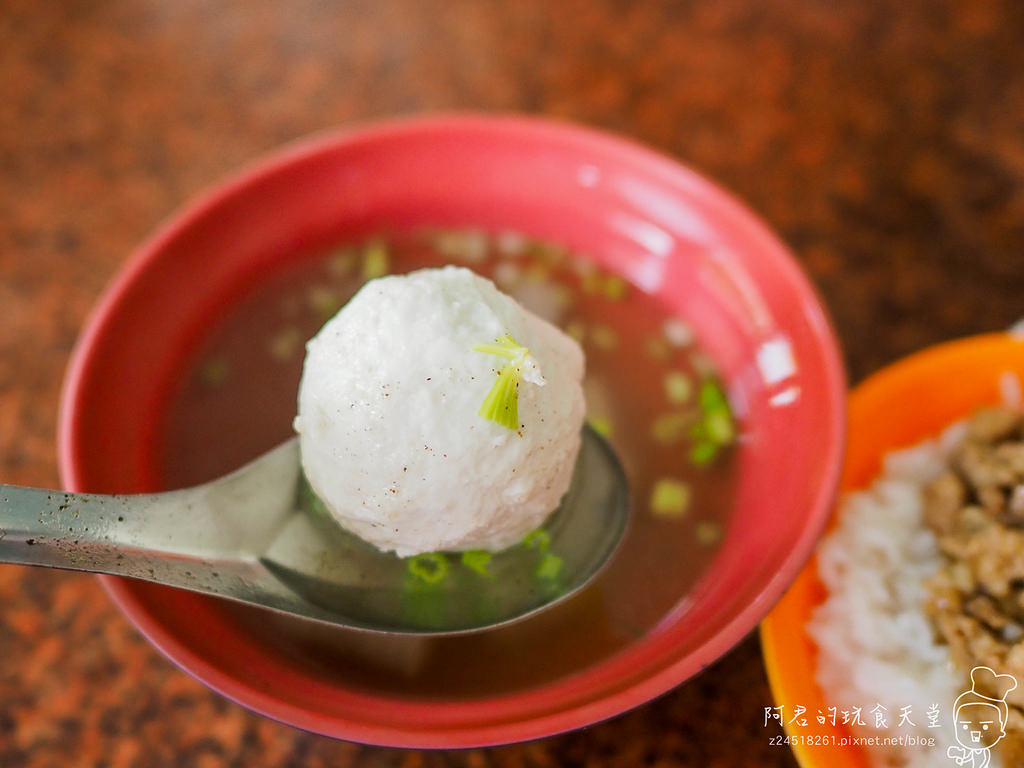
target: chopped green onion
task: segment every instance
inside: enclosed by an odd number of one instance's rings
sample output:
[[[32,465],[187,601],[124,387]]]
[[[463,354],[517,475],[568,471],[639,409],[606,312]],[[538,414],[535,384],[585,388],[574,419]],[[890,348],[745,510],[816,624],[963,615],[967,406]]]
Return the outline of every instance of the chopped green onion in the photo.
[[[434,552],[421,554],[411,557],[408,561],[408,571],[413,578],[428,584],[437,584],[445,578],[449,570],[449,565],[447,559],[439,553]]]
[[[708,438],[721,445],[726,445],[732,442],[734,435],[734,430],[731,415],[727,410],[709,412],[706,416],[704,424]]]
[[[606,298],[614,302],[621,302],[627,294],[628,290],[628,285],[622,278],[617,275],[609,275],[604,282],[603,291]]]
[[[701,383],[699,399],[703,411],[710,412],[724,410],[728,411],[729,405],[724,393],[719,385],[712,379],[706,379]]]
[[[367,245],[364,252],[363,257],[362,273],[365,280],[369,280],[381,277],[387,274],[389,269],[389,255],[387,246],[382,240],[372,240]]]
[[[686,437],[688,428],[692,425],[695,417],[693,413],[685,411],[673,411],[658,415],[651,424],[651,436],[658,443],[664,445],[671,445],[681,441]]]
[[[434,249],[445,258],[466,263],[478,263],[483,261],[487,258],[490,247],[489,239],[486,232],[476,229],[442,231],[435,234],[433,238]]]
[[[481,550],[469,550],[463,552],[461,558],[461,562],[464,566],[481,575],[493,579],[493,575],[487,569],[492,557],[491,553]]]
[[[519,428],[518,411],[518,384],[521,373],[521,368],[510,362],[504,367],[481,407],[479,415],[514,431]]]
[[[694,464],[701,466],[709,465],[716,457],[721,447],[731,444],[735,438],[735,428],[732,415],[728,401],[720,385],[712,379],[705,379],[700,386],[699,399],[701,410],[701,421],[692,427],[691,436],[695,440],[690,456]]]
[[[542,580],[553,580],[557,578],[561,571],[563,564],[562,558],[547,551],[543,556],[534,574]]]
[[[662,479],[657,481],[652,491],[650,503],[652,512],[659,517],[672,518],[678,518],[684,516],[688,510],[691,498],[691,488],[684,482],[671,479]]]
[[[520,345],[508,334],[497,339],[495,344],[479,344],[474,346],[473,350],[493,354],[512,359],[519,359],[524,358],[528,353],[528,349]]]
[[[588,417],[587,420],[592,429],[600,435],[604,437],[610,437],[612,430],[612,423],[607,417],[595,415]]]
[[[310,288],[306,297],[309,306],[321,319],[325,321],[333,316],[340,309],[343,304],[343,299],[332,288],[322,285],[317,285]]]
[[[536,549],[542,553],[547,551],[550,545],[551,537],[547,531],[541,528],[533,530],[524,537],[523,542],[524,546],[531,549]]]
[[[599,324],[593,327],[591,333],[591,340],[596,347],[607,350],[614,349],[618,343],[618,337],[615,331],[608,326]]]
[[[578,343],[582,343],[586,334],[586,326],[581,320],[572,320],[565,327],[565,333],[572,338]]]
[[[528,282],[537,283],[543,283],[549,280],[551,276],[551,271],[549,267],[542,263],[536,263],[529,266],[525,273],[525,278]]]
[[[529,352],[527,348],[520,345],[509,335],[505,335],[492,344],[480,344],[473,347],[474,351],[482,352],[508,358],[509,362],[500,371],[497,379],[485,399],[478,413],[482,417],[493,421],[513,431],[519,430],[518,409],[518,388],[522,373],[522,366]]]
[[[310,513],[324,517],[331,516],[325,504],[309,484],[304,475],[300,475],[299,484],[299,504],[301,509],[308,510]]]
[[[670,404],[680,404],[686,402],[690,397],[692,393],[692,383],[690,377],[680,371],[669,371],[664,378],[664,385],[666,397]]]
[[[718,454],[719,447],[717,443],[707,440],[702,440],[694,445],[690,453],[691,461],[698,466],[705,466],[711,463]]]
[[[268,342],[268,352],[271,358],[279,362],[286,362],[301,348],[303,340],[302,332],[296,326],[288,326],[275,333]]]
[[[529,249],[531,255],[542,262],[551,265],[559,264],[565,261],[568,254],[565,248],[558,244],[548,241],[540,241],[532,244]]]

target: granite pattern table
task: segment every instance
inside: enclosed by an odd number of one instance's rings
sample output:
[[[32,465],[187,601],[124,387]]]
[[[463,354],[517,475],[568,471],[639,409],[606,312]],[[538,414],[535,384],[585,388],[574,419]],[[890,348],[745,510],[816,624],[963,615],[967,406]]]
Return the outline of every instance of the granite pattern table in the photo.
[[[949,337],[1004,327],[1024,315],[1024,9],[1019,0],[759,0],[516,0],[378,0],[202,3],[195,0],[66,0],[56,3],[0,1],[0,478],[12,483],[56,486],[55,425],[61,376],[78,331],[91,305],[137,243],[188,197],[256,156],[313,131],[368,118],[441,109],[511,110],[557,116],[624,133],[681,158],[734,190],[777,229],[815,280],[835,317],[853,382],[904,353]],[[0,766],[193,767],[644,766],[793,766],[788,749],[769,745],[762,712],[771,699],[753,637],[705,673],[649,705],[583,731],[519,746],[449,753],[388,751],[327,740],[260,718],[206,690],[156,653],[116,611],[92,577],[0,566]]]

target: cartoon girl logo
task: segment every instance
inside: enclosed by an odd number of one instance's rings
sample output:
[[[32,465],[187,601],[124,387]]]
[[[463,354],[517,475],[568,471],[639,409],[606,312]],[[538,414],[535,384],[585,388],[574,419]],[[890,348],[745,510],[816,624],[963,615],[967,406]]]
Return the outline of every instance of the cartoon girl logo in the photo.
[[[1000,675],[987,666],[977,666],[971,672],[971,689],[961,694],[954,703],[954,723],[957,740],[961,746],[949,746],[947,756],[953,759],[956,765],[974,768],[987,768],[991,759],[990,749],[1005,736],[1005,727],[1008,715],[1008,706],[1005,700],[1008,693],[1017,687],[1017,680],[1011,675]]]

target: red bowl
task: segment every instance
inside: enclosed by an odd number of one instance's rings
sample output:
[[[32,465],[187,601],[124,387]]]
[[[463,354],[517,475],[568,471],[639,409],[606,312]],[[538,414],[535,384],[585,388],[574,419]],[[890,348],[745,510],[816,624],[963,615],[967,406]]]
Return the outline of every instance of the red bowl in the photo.
[[[156,445],[167,394],[196,340],[225,307],[293,254],[375,228],[467,225],[521,231],[592,255],[687,320],[718,365],[743,425],[735,505],[721,549],[695,588],[681,593],[676,608],[642,638],[576,673],[523,690],[458,700],[407,696],[343,684],[280,655],[223,601],[141,582],[102,576],[113,599],[151,642],[176,663],[209,686],[257,712],[311,731],[354,741],[404,747],[464,747],[527,740],[577,728],[622,712],[668,690],[715,661],[757,625],[796,575],[821,532],[834,496],[843,451],[845,379],[834,333],[816,293],[783,245],[746,209],[712,183],[676,162],[630,142],[578,127],[518,117],[453,116],[393,122],[334,133],[301,142],[252,167],[185,208],[140,249],[100,302],[75,351],[65,385],[59,436],[62,477],[69,490],[137,492],[162,487]]]

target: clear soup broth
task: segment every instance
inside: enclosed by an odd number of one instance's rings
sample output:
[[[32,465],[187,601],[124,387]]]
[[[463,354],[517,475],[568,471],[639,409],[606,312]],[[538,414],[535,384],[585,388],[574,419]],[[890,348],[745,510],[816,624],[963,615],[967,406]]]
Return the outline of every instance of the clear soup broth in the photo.
[[[500,629],[451,638],[416,638],[374,635],[321,626],[230,603],[223,607],[249,635],[313,674],[356,688],[438,699],[493,695],[535,686],[589,667],[653,631],[668,614],[685,607],[686,597],[715,554],[732,508],[735,473],[734,424],[714,404],[722,400],[712,364],[694,344],[687,326],[652,298],[580,255],[512,233],[490,235],[479,231],[437,231],[386,235],[292,262],[262,281],[211,322],[171,396],[162,430],[162,474],[167,488],[191,485],[223,475],[291,436],[305,342],[371,277],[454,263],[468,266],[580,341],[587,357],[585,388],[589,421],[614,445],[630,481],[631,507],[629,529],[612,562],[590,587],[552,610]]]

